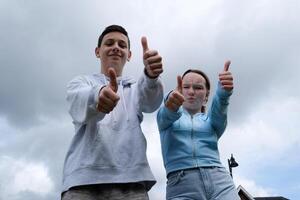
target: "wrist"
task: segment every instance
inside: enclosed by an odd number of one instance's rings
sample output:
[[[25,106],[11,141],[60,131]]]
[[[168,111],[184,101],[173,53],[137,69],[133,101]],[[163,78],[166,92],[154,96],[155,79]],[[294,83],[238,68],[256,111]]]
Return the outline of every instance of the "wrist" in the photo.
[[[146,68],[144,68],[144,72],[147,77],[151,79],[155,79],[159,76],[157,75],[158,76],[153,76],[149,74]]]

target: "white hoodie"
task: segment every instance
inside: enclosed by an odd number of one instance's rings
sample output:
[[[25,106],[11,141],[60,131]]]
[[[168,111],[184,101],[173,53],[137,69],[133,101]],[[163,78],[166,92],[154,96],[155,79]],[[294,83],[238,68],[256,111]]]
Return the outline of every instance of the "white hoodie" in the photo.
[[[63,187],[62,192],[66,191],[74,186],[94,184],[117,183],[129,183],[138,182],[144,184],[148,191],[156,182],[150,168],[146,155],[146,140],[142,132],[140,125],[143,119],[143,112],[149,113],[155,111],[160,105],[163,99],[163,88],[160,79],[150,79],[144,73],[136,84],[134,79],[118,77],[118,94],[121,98],[113,111],[108,114],[102,113],[97,111],[96,106],[98,102],[98,95],[101,88],[108,84],[109,78],[100,73],[88,76],[79,76],[73,79],[67,86],[67,100],[70,105],[69,113],[73,119],[75,130],[75,134],[65,160],[63,175]]]

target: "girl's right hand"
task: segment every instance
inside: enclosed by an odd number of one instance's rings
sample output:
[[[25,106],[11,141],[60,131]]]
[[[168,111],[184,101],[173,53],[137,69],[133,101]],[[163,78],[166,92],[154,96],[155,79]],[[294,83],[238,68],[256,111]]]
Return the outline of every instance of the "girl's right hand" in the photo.
[[[184,101],[184,97],[182,93],[182,80],[181,76],[177,76],[177,85],[176,89],[171,92],[168,97],[167,101],[165,102],[165,106],[170,110],[174,112],[176,112],[183,103]]]

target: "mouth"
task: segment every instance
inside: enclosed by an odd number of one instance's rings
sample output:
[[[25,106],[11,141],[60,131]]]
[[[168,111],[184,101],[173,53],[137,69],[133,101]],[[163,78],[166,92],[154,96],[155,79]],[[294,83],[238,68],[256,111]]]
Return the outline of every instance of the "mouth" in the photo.
[[[119,54],[112,54],[107,56],[114,57],[121,57],[119,58],[123,57]]]
[[[186,102],[192,104],[195,102],[194,99],[186,99]]]
[[[120,62],[122,59],[123,58],[119,55],[110,55],[109,57],[111,61],[116,62]]]

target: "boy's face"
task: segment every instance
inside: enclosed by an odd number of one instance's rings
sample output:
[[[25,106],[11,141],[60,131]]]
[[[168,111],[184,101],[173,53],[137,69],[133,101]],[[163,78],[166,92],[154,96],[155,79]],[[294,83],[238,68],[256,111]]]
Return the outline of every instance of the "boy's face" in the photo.
[[[191,110],[199,112],[201,111],[201,107],[207,102],[207,94],[208,92],[206,86],[206,82],[205,78],[198,74],[193,72],[185,75],[182,81],[182,92],[185,98],[185,100],[182,106],[188,110]]]
[[[131,54],[131,53],[128,47],[128,41],[127,37],[123,34],[119,32],[110,32],[104,36],[100,47],[97,47],[95,50],[96,57],[100,58],[101,62],[101,72],[106,75],[108,76],[108,68],[112,67],[113,68],[115,69],[117,76],[121,76],[123,68],[126,62],[130,60]]]

